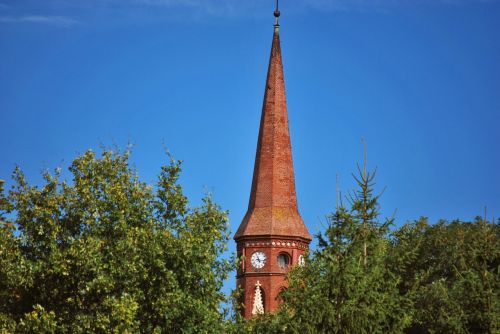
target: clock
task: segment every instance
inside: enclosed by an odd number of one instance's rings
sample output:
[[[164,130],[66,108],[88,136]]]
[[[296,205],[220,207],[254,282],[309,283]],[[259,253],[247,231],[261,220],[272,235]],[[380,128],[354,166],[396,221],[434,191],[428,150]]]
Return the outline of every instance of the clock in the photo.
[[[251,263],[254,268],[259,269],[263,268],[266,262],[267,257],[266,256],[263,252],[260,251],[254,252],[251,257]]]
[[[303,255],[299,255],[298,260],[299,267],[300,266],[304,266],[305,264],[305,259]]]

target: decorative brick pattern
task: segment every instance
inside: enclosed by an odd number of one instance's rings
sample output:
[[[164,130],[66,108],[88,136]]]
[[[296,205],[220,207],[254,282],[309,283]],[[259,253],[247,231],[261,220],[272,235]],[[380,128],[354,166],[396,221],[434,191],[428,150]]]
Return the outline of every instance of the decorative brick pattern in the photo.
[[[258,282],[262,296],[264,311],[269,312],[275,311],[279,304],[278,295],[282,288],[286,286],[285,276],[291,266],[298,264],[300,254],[304,255],[311,240],[311,236],[299,213],[297,205],[290,136],[289,131],[282,61],[278,26],[275,26],[263,105],[250,199],[247,212],[234,238],[237,244],[237,255],[242,261],[237,273],[237,284],[243,291],[242,301],[244,305],[243,316],[247,318],[252,317],[252,306],[255,299],[255,287]],[[252,267],[251,256],[256,252],[263,252],[266,257],[265,264],[260,268]],[[279,266],[278,257],[285,253],[290,261],[290,266],[286,267]]]
[[[293,166],[291,144],[289,131],[284,79],[279,34],[275,30],[272,46],[259,133],[252,186],[248,210],[235,236],[235,241],[244,236],[255,235],[288,235],[301,237],[305,240],[311,240],[311,236],[298,211]]]

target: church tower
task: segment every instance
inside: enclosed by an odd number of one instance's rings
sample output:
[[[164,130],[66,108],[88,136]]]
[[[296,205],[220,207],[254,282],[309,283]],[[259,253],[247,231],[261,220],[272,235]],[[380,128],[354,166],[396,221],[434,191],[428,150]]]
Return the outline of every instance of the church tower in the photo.
[[[277,7],[274,16],[276,17],[262,110],[250,199],[247,212],[234,237],[237,245],[237,256],[243,260],[237,272],[237,284],[242,290],[243,316],[247,318],[276,310],[279,304],[278,295],[280,291],[286,284],[285,277],[291,266],[304,264],[304,254],[307,250],[311,240],[311,236],[299,213],[297,204],[290,135],[289,131],[284,78],[281,52],[278,20],[280,13]]]

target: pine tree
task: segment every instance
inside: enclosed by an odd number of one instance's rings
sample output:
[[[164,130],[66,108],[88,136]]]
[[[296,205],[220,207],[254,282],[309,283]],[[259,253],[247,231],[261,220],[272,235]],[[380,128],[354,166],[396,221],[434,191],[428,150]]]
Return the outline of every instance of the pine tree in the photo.
[[[290,331],[296,333],[400,333],[410,319],[401,307],[406,297],[399,295],[397,287],[398,277],[387,268],[387,252],[390,245],[388,229],[393,220],[379,221],[379,197],[373,194],[375,172],[369,173],[364,166],[355,178],[359,188],[348,197],[350,206],[346,207],[341,202],[336,211],[327,217],[328,227],[324,233],[318,235],[319,245],[304,268],[298,268],[289,275],[289,288],[283,293],[284,307],[290,315]]]

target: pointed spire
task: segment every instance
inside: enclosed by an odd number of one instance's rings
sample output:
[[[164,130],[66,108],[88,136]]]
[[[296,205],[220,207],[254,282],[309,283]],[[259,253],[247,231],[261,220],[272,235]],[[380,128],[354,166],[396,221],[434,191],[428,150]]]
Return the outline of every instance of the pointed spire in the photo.
[[[281,236],[298,237],[305,240],[311,240],[311,237],[298,211],[296,195],[290,136],[289,131],[284,78],[278,24],[277,19],[280,14],[277,6],[275,13],[276,21],[272,44],[263,105],[250,199],[248,210],[236,234],[235,240],[246,236]]]

